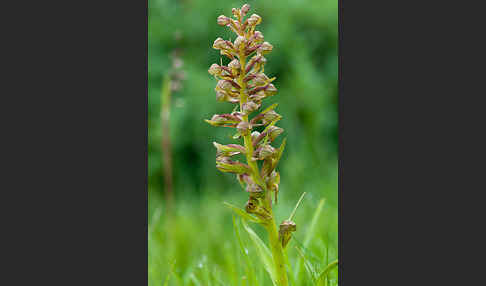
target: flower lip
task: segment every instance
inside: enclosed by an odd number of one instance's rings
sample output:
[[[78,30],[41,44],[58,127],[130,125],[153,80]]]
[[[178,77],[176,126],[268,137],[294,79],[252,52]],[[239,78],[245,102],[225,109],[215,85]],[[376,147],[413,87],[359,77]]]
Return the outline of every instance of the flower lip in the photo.
[[[252,14],[248,19],[248,21],[249,25],[253,26],[257,25],[261,23],[261,18],[260,16],[256,14]]]
[[[213,44],[213,48],[216,49],[222,49],[226,48],[227,44],[225,42],[222,38],[218,37],[214,42]]]
[[[217,21],[218,25],[223,26],[229,25],[231,23],[230,18],[224,15],[220,15],[217,19]]]

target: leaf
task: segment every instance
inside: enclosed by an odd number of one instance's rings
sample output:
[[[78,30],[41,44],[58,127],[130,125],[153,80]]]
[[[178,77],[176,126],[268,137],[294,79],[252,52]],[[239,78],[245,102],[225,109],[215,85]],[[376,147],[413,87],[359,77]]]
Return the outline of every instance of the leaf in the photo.
[[[232,216],[233,220],[233,225],[234,229],[240,248],[241,251],[245,261],[245,269],[246,275],[248,278],[249,283],[250,281],[250,285],[257,285],[254,271],[253,264],[248,254],[248,251],[246,246],[241,238],[237,224],[237,221],[236,221],[234,216]]]
[[[276,158],[277,159],[272,160],[272,164],[271,168],[273,171],[276,167],[282,155],[286,145],[286,139],[288,138],[284,138],[281,145],[280,146],[277,153]]]
[[[261,114],[264,114],[270,111],[271,110],[275,109],[278,105],[278,103],[275,103],[273,104],[268,107],[263,111],[262,110]]]
[[[198,280],[194,274],[195,273],[191,273],[190,276],[189,276],[193,283],[197,286],[202,286],[201,282]]]
[[[173,269],[175,265],[176,261],[174,261],[171,265],[169,272],[165,280],[164,285],[164,286],[168,286],[170,276],[173,274]]]
[[[317,281],[321,281],[322,279],[326,277],[329,272],[338,265],[338,260],[336,260],[331,263],[322,271],[317,280]]]
[[[294,209],[289,217],[288,221],[289,220],[290,222],[293,218],[296,212],[296,211],[298,208],[303,199],[306,194],[306,192],[303,192],[303,193],[300,198],[296,204],[296,207],[295,205]]]
[[[321,213],[324,205],[325,203],[325,199],[321,199],[319,202],[318,206],[315,211],[309,227],[305,235],[303,246],[307,247],[313,237],[318,220]],[[302,259],[298,259],[295,270],[294,276],[298,279],[299,274],[301,270],[301,267]]]
[[[319,202],[318,206],[315,211],[312,219],[311,224],[306,234],[304,241],[304,245],[306,248],[309,244],[314,235],[315,229],[324,205],[325,203],[325,199],[321,199]]]
[[[238,162],[227,163],[221,162],[217,162],[216,168],[222,172],[227,172],[237,174],[249,173],[251,170],[248,165]]]
[[[216,142],[213,142],[213,144],[217,150],[218,154],[223,154],[227,156],[232,156],[240,153],[245,154],[246,149],[242,146],[237,144],[233,144],[223,145]]]
[[[242,220],[242,224],[245,229],[248,233],[257,250],[257,252],[266,270],[269,274],[274,285],[275,286],[279,286],[276,284],[277,278],[277,276],[275,272],[275,268],[270,251],[268,248],[253,230],[246,224],[245,220]]]
[[[261,223],[261,220],[247,213],[242,209],[235,206],[229,203],[225,202],[223,202],[225,205],[226,206],[234,211],[237,215],[246,220],[248,220],[255,223]]]
[[[310,261],[309,261],[300,248],[296,246],[295,248],[298,252],[300,256],[304,261],[305,268],[307,273],[311,278],[314,283],[316,283],[318,278],[317,273],[314,267]]]
[[[217,121],[205,119],[205,123],[206,122],[213,126],[224,126],[228,124],[236,124],[239,122],[234,120],[221,121]]]

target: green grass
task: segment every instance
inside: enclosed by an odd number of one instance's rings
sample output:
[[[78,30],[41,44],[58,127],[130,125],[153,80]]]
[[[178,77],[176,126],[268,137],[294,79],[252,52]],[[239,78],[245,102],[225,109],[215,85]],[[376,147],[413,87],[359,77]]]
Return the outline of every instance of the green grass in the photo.
[[[149,261],[149,285],[273,285],[255,246],[254,240],[245,229],[240,220],[222,201],[226,201],[240,207],[244,206],[247,195],[242,191],[235,191],[223,197],[206,195],[196,199],[192,196],[178,198],[175,214],[170,218],[165,213],[163,201],[158,191],[149,190]],[[322,189],[309,190],[294,218],[298,228],[287,247],[288,258],[292,268],[289,272],[290,285],[337,285],[338,267],[335,267],[338,246],[337,225],[337,185],[335,181],[331,184],[322,184]],[[288,217],[300,195],[282,192],[276,210],[276,216],[279,222]],[[267,243],[265,232],[257,225],[248,221],[248,225],[260,239]],[[212,192],[202,192],[208,194]]]
[[[248,197],[231,175],[220,173],[215,167],[215,150],[211,142],[230,143],[231,131],[210,127],[203,119],[211,118],[213,114],[230,112],[232,107],[227,104],[215,102],[214,81],[207,71],[210,65],[220,61],[220,54],[210,47],[217,37],[229,38],[231,33],[216,24],[216,16],[230,13],[232,7],[240,7],[245,1],[199,0],[187,1],[149,0],[148,94],[149,98],[148,138],[149,168],[149,258],[149,285],[165,286],[188,285],[273,285],[249,235],[237,217],[233,223],[234,212],[222,203],[226,202],[243,209]],[[288,273],[292,286],[319,285],[337,285],[338,269],[332,264],[337,258],[338,239],[337,198],[337,105],[338,53],[337,0],[314,0],[288,1],[277,5],[271,0],[249,0],[253,12],[265,18],[260,29],[265,35],[265,39],[274,45],[274,51],[268,55],[268,75],[277,77],[275,85],[280,92],[263,105],[263,109],[279,101],[278,112],[284,118],[278,123],[285,131],[282,137],[288,138],[284,154],[279,164],[281,178],[279,202],[275,209],[278,224],[288,218],[301,194],[308,192],[294,218],[298,227],[287,247],[289,261],[292,268]],[[170,128],[173,150],[174,191],[176,198],[175,215],[170,219],[165,212],[163,198],[164,189],[160,142],[165,133],[160,126],[160,114],[162,79],[170,68],[170,53],[176,48],[182,48],[183,69],[188,74],[181,91],[174,94]],[[248,226],[267,244],[268,240],[261,227],[250,222]],[[174,33],[177,29],[183,37],[181,42],[174,41]],[[321,199],[326,199],[317,217]]]

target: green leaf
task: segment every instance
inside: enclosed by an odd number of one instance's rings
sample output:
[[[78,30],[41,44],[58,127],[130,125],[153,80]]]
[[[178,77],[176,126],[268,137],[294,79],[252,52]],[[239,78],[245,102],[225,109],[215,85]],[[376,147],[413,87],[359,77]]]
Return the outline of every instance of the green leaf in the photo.
[[[235,206],[229,203],[225,202],[223,202],[225,205],[226,206],[234,211],[237,215],[246,220],[248,220],[255,223],[261,223],[261,220],[247,213],[242,209]]]
[[[222,153],[230,156],[235,155],[240,153],[245,154],[245,148],[242,146],[237,144],[233,144],[223,145],[216,142],[213,142],[213,144],[219,153]]]
[[[195,273],[191,273],[190,276],[189,275],[191,281],[197,286],[202,286],[201,282],[200,282],[194,274]]]
[[[263,111],[262,110],[261,114],[264,114],[270,111],[271,110],[275,109],[278,105],[278,103],[275,103],[273,104],[268,107]]]
[[[323,207],[325,203],[325,199],[321,199],[319,202],[318,206],[315,211],[312,219],[311,224],[306,234],[304,241],[304,247],[308,247],[309,244],[311,240],[314,236],[314,234],[320,214],[321,214]]]
[[[321,214],[323,207],[325,203],[325,199],[321,199],[319,202],[318,206],[314,212],[313,219],[312,217],[311,223],[305,235],[303,246],[306,247],[308,246],[311,240],[314,236],[314,234],[320,214]],[[301,270],[301,268],[302,258],[298,259],[295,270],[294,276],[298,279],[299,274]]]
[[[281,145],[280,146],[277,153],[276,157],[277,158],[273,160],[271,168],[273,171],[276,167],[282,155],[286,145],[286,139],[288,138],[284,138]]]
[[[309,259],[305,256],[303,252],[300,248],[296,246],[295,248],[298,252],[300,256],[304,261],[305,268],[307,273],[310,277],[314,283],[316,283],[318,278],[317,273],[314,266],[312,264]]]
[[[317,281],[320,281],[326,277],[328,273],[338,265],[338,260],[336,260],[331,263],[323,270],[319,276]]]
[[[229,124],[237,124],[238,122],[239,121],[231,120],[221,121],[217,121],[205,119],[205,123],[206,122],[213,126],[223,126]]]
[[[172,275],[174,266],[175,266],[176,261],[174,261],[171,265],[169,272],[165,280],[164,285],[164,286],[168,286],[170,276]]]
[[[248,165],[238,162],[227,163],[221,162],[217,162],[216,168],[222,172],[227,172],[237,174],[242,174],[251,172],[251,170]]]
[[[253,264],[248,254],[248,251],[246,246],[241,238],[235,217],[233,215],[233,225],[234,229],[240,248],[240,249],[245,261],[245,265],[244,265],[247,278],[250,283],[250,285],[257,285]]]
[[[274,285],[275,286],[279,286],[276,284],[277,278],[275,271],[275,268],[270,251],[268,248],[254,231],[246,224],[245,220],[242,220],[242,224],[245,229],[248,233],[257,250],[257,252],[264,266],[264,267],[269,274]]]

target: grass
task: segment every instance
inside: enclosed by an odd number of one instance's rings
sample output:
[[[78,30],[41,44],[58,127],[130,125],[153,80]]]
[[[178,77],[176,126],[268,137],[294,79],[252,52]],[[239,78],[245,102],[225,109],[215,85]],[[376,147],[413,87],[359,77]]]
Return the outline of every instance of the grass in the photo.
[[[218,195],[204,195],[199,197],[178,195],[174,215],[170,218],[165,216],[164,203],[161,194],[154,190],[149,190],[149,254],[148,259],[149,285],[205,285],[232,285],[272,285],[254,242],[255,238],[244,228],[240,219],[233,216],[233,212],[223,204],[223,200],[240,207],[245,205],[247,194],[235,188],[230,194]],[[306,190],[307,194],[301,204],[306,206],[298,209],[294,220],[298,226],[287,248],[287,256],[292,268],[288,273],[291,285],[299,286],[310,285],[337,285],[338,269],[335,264],[338,246],[337,225],[337,178],[331,182],[319,184],[322,189]],[[286,193],[279,202],[276,214],[278,221],[286,219],[295,206],[299,194]],[[268,242],[262,227],[249,222],[248,225],[262,241]],[[205,191],[204,194],[209,194],[214,192]]]

